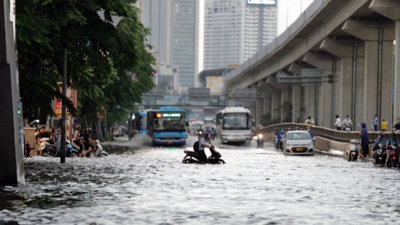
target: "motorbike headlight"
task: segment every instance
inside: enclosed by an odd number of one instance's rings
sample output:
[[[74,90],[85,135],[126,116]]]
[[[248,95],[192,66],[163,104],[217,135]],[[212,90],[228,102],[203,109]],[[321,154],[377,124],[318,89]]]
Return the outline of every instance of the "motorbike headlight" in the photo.
[[[258,137],[261,138],[264,136],[262,134],[258,134]]]

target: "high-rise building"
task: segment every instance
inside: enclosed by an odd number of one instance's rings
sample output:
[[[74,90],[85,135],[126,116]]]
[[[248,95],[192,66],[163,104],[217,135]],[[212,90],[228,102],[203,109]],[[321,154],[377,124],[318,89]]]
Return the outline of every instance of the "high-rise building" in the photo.
[[[180,86],[184,88],[194,87],[196,62],[196,33],[198,28],[197,24],[198,8],[198,4],[197,0],[138,0],[136,4],[141,10],[141,19],[145,27],[150,28],[151,34],[149,37],[149,44],[153,45],[153,50],[157,55],[159,64],[169,65],[177,70]]]
[[[277,23],[277,17],[276,0],[205,0],[204,29],[204,69],[214,69],[225,68],[229,65],[234,64],[241,64],[270,42],[276,37]]]

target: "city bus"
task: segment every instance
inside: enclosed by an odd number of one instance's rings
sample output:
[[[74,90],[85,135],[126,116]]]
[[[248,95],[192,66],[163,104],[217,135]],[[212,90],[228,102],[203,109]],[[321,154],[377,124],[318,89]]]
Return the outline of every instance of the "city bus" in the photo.
[[[251,141],[253,134],[253,121],[250,114],[249,110],[243,107],[226,107],[225,109],[221,110],[217,113],[216,120],[216,126],[217,138],[219,138],[222,143],[245,143]]]
[[[137,113],[131,113],[130,116],[128,127],[129,135],[129,139],[138,134],[146,135],[147,133],[147,112],[141,112]]]
[[[147,134],[151,137],[153,141],[153,145],[185,145],[187,137],[185,111],[179,108],[175,107],[161,107],[160,109],[147,112]]]

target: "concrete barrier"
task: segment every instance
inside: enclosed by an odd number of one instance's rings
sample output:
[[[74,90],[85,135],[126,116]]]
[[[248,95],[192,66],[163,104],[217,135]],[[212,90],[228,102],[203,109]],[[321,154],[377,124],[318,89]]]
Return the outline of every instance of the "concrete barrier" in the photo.
[[[316,150],[322,153],[334,156],[344,156],[345,153],[350,144],[350,142],[341,142],[330,140],[326,138],[316,136],[314,146]],[[275,137],[274,133],[270,132],[266,133],[263,133],[265,141],[270,142],[274,142]],[[360,149],[360,145],[358,145],[359,150]]]

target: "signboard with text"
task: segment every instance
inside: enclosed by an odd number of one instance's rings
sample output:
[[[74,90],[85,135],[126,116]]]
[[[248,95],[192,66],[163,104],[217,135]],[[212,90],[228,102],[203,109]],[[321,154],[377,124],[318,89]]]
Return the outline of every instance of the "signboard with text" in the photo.
[[[66,97],[70,99],[72,101],[74,109],[75,108],[77,108],[77,94],[76,90],[75,90],[68,88],[67,89]],[[56,116],[61,116],[62,114],[62,101],[60,100],[54,100],[54,112]],[[69,112],[67,109],[67,114],[68,116]]]

